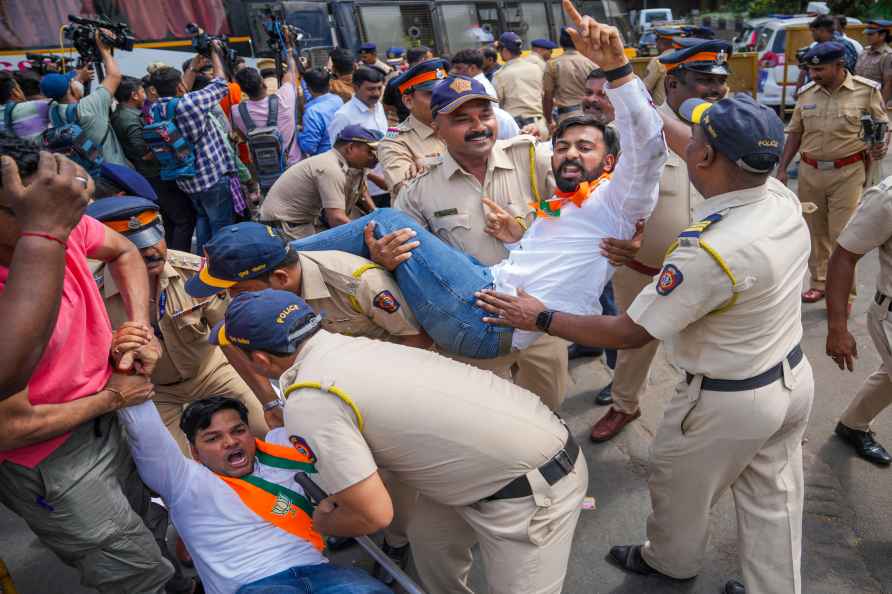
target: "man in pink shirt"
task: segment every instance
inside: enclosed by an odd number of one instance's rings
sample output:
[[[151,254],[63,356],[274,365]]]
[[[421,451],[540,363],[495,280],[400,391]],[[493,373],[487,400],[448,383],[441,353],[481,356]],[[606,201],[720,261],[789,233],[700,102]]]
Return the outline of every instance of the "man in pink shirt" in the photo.
[[[45,242],[64,252],[65,262],[60,301],[52,333],[25,388],[0,403],[0,502],[24,519],[37,536],[66,563],[80,570],[82,583],[106,593],[161,593],[174,572],[140,515],[153,514],[152,527],[161,532],[167,519],[149,506],[149,493],[138,477],[113,410],[151,397],[153,388],[147,380],[160,354],[160,343],[151,335],[147,275],[141,256],[130,241],[91,218],[83,217],[73,229],[31,227],[31,218],[17,216],[30,184],[80,194],[79,203],[92,186],[91,180],[64,158],[39,153],[35,144],[0,135],[0,155],[14,158],[16,169],[4,158],[2,186],[0,190],[0,295],[15,282],[7,277],[20,243]],[[101,296],[87,264],[87,257],[106,261],[128,304],[130,320],[142,324],[150,342],[137,350],[110,354],[112,331]],[[30,273],[42,274],[41,266]]]

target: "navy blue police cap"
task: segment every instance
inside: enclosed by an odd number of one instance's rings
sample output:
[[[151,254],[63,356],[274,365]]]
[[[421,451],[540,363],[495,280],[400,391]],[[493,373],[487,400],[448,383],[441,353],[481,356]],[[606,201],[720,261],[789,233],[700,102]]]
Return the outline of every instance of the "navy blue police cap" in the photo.
[[[867,22],[867,26],[864,31],[865,34],[874,33],[882,31],[892,32],[892,20],[884,19],[875,19]]]
[[[807,51],[802,58],[802,62],[809,66],[815,66],[834,63],[842,59],[845,54],[845,49],[842,44],[834,41],[817,43]]]
[[[104,161],[101,166],[100,173],[101,177],[122,189],[126,195],[139,196],[157,202],[158,198],[156,193],[146,178],[130,167],[118,164],[114,164]]]
[[[301,342],[313,334],[320,326],[322,317],[314,312],[303,299],[288,291],[267,289],[256,292],[245,292],[236,296],[227,308],[223,321],[217,323],[212,330],[208,339],[211,344],[220,346],[235,345],[247,350],[258,350],[281,354],[294,353]]]
[[[398,89],[401,94],[409,94],[416,90],[432,90],[437,83],[446,78],[448,63],[447,61],[439,58],[426,60],[415,65],[399,76],[396,82]]]
[[[537,38],[530,42],[531,47],[535,47],[550,50],[556,49],[559,45],[549,39],[541,38]]]
[[[726,76],[730,74],[730,69],[728,65],[728,60],[732,53],[732,47],[730,43],[720,40],[703,40],[702,42],[688,47],[684,47],[659,58],[660,62],[665,65],[668,73],[677,68],[709,74]]]
[[[233,286],[239,282],[267,274],[284,261],[290,250],[287,244],[271,227],[254,222],[242,222],[222,228],[204,247],[205,262],[198,274],[189,279],[186,284],[186,291],[194,297],[207,297]]]
[[[356,124],[348,125],[337,134],[336,141],[351,142],[358,142],[366,144],[375,149],[379,141],[383,138],[383,134],[379,131],[366,128]]]
[[[681,29],[686,37],[693,37],[708,40],[715,39],[716,35],[715,31],[708,27],[700,26],[682,26]]]
[[[523,42],[521,37],[517,34],[511,31],[509,31],[502,34],[499,38],[499,45],[515,53],[519,52],[521,50]]]
[[[494,102],[498,100],[488,94],[485,87],[478,81],[472,78],[464,76],[449,76],[440,82],[434,87],[431,99],[431,111],[435,118],[439,114],[446,114],[450,113],[468,101],[479,99]]]
[[[692,123],[701,127],[708,141],[718,152],[743,169],[753,173],[770,173],[781,158],[784,145],[784,125],[773,109],[754,100],[750,94],[740,93],[713,103],[697,98],[692,98],[683,102],[679,110],[680,115]]]
[[[362,53],[371,53],[377,51],[377,47],[375,43],[371,42],[367,42],[360,45],[359,51]]]
[[[660,38],[670,40],[674,39],[676,37],[681,37],[685,35],[684,31],[677,27],[659,27],[653,29],[654,32],[657,38]]]
[[[125,235],[139,250],[156,245],[164,238],[164,230],[157,203],[141,197],[131,196],[115,196],[93,201],[86,209],[86,214],[98,220],[111,229]]]

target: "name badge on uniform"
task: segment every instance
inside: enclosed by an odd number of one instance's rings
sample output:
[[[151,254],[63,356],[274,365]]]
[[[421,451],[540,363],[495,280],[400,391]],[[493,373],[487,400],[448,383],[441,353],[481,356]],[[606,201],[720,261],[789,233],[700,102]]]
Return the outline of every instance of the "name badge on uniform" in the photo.
[[[459,210],[456,208],[449,208],[451,209],[440,210],[433,213],[435,218],[439,218],[448,216],[457,215]]]
[[[398,137],[399,133],[399,129],[394,127],[389,127],[386,132],[385,137],[390,139],[394,139]]]
[[[817,105],[815,104],[804,104],[801,109],[803,110],[807,110],[816,109]]]

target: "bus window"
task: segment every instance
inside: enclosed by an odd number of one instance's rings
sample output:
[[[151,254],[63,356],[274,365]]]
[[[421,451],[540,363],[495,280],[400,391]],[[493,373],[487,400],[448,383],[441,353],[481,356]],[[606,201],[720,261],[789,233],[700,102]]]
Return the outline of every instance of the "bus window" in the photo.
[[[493,42],[498,35],[498,17],[496,5],[488,6],[484,5],[478,12],[479,4],[452,3],[444,4],[439,5],[446,39],[448,53],[454,53],[462,49],[471,48],[477,48]]]
[[[559,2],[554,2],[550,5],[552,12],[552,21],[554,29],[553,32],[553,39],[558,41],[561,28],[567,24],[563,10],[562,4]]]
[[[516,32],[522,37],[527,46],[531,40],[539,38],[550,38],[546,8],[545,4],[541,2],[510,2],[505,5],[505,14],[507,30]]]
[[[401,47],[406,48],[422,45],[429,47],[435,47],[434,33],[431,13],[428,5],[419,3],[402,5],[380,5],[360,6],[359,11],[366,40],[376,43],[380,55],[384,55],[389,47]]]

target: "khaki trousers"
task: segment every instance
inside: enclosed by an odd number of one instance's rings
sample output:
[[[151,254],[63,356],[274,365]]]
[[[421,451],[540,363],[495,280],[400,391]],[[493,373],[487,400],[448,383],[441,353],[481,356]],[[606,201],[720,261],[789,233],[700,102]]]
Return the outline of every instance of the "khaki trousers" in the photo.
[[[116,414],[109,414],[76,427],[66,442],[33,469],[7,461],[0,464],[0,502],[25,520],[35,535],[65,563],[79,571],[82,584],[105,594],[153,594],[165,592],[165,585],[174,574],[171,563],[164,559],[156,537],[162,542],[167,526],[166,512],[150,503],[150,494],[138,475]]]
[[[660,344],[658,340],[653,340],[641,348],[618,350],[612,383],[613,408],[627,414],[634,414],[639,408],[640,397],[644,390],[648,379],[650,367]],[[652,282],[653,278],[623,266],[616,270],[612,280],[616,305],[621,312],[626,311],[639,293]]]
[[[783,378],[766,387],[740,392],[700,391],[701,376],[696,376],[690,385],[682,382],[669,403],[653,444],[649,482],[653,511],[647,521],[648,541],[641,552],[648,564],[666,575],[684,580],[699,574],[708,539],[711,508],[729,487],[733,495],[737,514],[739,556],[747,594],[801,594],[801,538],[804,489],[801,440],[805,430],[813,400],[814,384],[810,363],[805,358],[792,371],[785,360]]]
[[[889,369],[892,369],[892,348],[890,348],[890,336],[892,336],[892,322],[887,303],[882,306],[872,303],[867,313],[867,326],[874,345],[881,358],[882,363],[878,370],[868,377],[840,419],[843,425],[859,431],[868,431],[872,422],[892,401],[892,383],[889,376]]]
[[[801,162],[798,193],[801,202],[812,202],[818,207],[816,212],[804,215],[810,231],[811,239],[811,252],[809,260],[809,268],[811,275],[811,288],[825,290],[828,259],[839,235],[850,219],[860,200],[866,175],[864,163],[858,162],[838,169],[820,170]],[[855,294],[854,283],[851,295]]]
[[[459,507],[446,506],[420,494],[409,527],[409,537],[416,569],[428,594],[473,594],[467,583],[473,559],[471,549],[479,543],[489,594],[560,594],[565,578],[573,536],[588,483],[588,473],[584,455],[580,453],[573,472],[550,487],[536,469],[528,474],[534,489],[534,496],[521,498],[477,503]]]
[[[167,386],[156,386],[156,395],[153,400],[163,421],[185,456],[191,457],[188,440],[180,429],[179,425],[184,407],[191,402],[215,395],[226,396],[240,401],[248,408],[249,426],[253,435],[258,438],[263,439],[269,431],[261,404],[252,391],[231,365],[225,363],[203,378],[197,380],[188,380],[179,384]]]
[[[526,349],[511,352],[504,356],[488,359],[475,359],[442,354],[484,370],[488,370],[538,395],[544,404],[554,411],[558,411],[565,397],[569,382],[567,340],[544,334]]]

